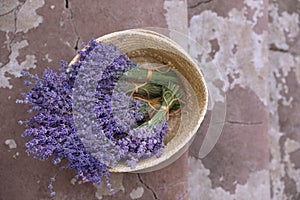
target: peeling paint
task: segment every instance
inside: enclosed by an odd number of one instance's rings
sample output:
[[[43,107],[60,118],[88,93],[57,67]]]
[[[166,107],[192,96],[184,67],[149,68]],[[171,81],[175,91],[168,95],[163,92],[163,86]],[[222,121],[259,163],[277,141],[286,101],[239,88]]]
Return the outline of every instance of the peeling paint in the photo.
[[[284,177],[285,173],[284,165],[281,162],[281,157],[279,141],[280,138],[283,134],[279,132],[279,128],[277,124],[275,122],[274,124],[274,119],[270,119],[272,120],[271,125],[269,132],[270,136],[270,153],[272,157],[271,161],[270,162],[270,177],[272,192],[271,196],[273,200],[280,199],[285,200],[283,199],[287,199],[284,193],[285,186],[283,181],[280,177]]]
[[[153,199],[159,199],[154,189],[147,184],[146,183],[142,178],[140,174],[138,172],[137,176],[142,185],[144,185],[147,190],[151,192],[153,196]]]
[[[17,148],[17,145],[14,139],[7,139],[7,141],[6,139],[4,143],[9,147],[9,149],[13,149]]]
[[[41,60],[45,60],[49,63],[53,61],[49,56],[49,54],[46,54],[44,58]]]
[[[144,188],[142,187],[137,187],[137,188],[132,190],[130,193],[131,194],[129,194],[131,199],[138,199],[142,197],[144,193]]]
[[[17,0],[10,0],[8,1],[0,1],[0,16],[3,16],[9,13],[13,10],[19,5],[19,1]]]
[[[300,174],[300,169],[295,169],[295,165],[291,162],[289,154],[295,151],[300,148],[300,143],[291,139],[287,138],[284,144],[283,149],[283,156],[281,152],[281,147],[279,142],[280,138],[285,134],[280,132],[279,131],[279,127],[274,120],[271,124],[270,134],[270,138],[271,146],[270,152],[272,156],[272,160],[270,162],[270,173],[272,189],[272,199],[275,200],[279,199],[286,200],[290,199],[285,192],[286,186],[284,181],[284,177],[287,176],[295,181],[298,193],[300,193],[300,184],[299,180]]]
[[[14,159],[18,159],[16,158],[20,155],[19,152],[16,152],[13,156]]]
[[[197,159],[193,157],[189,157],[189,192],[191,200],[197,200],[201,199],[210,200],[245,200],[253,199],[258,200],[264,200],[269,199],[270,195],[269,188],[270,188],[269,181],[269,174],[268,170],[264,170],[258,171],[251,173],[246,184],[242,185],[236,183],[236,189],[234,194],[230,194],[227,190],[226,192],[222,187],[212,188],[212,183],[209,178],[210,170],[205,168],[201,160]]]
[[[0,68],[0,87],[6,88],[6,87],[10,89],[13,87],[9,82],[11,78],[6,75],[12,75],[16,77],[20,77],[20,73],[22,70],[26,70],[37,67],[35,65],[37,61],[35,56],[33,55],[26,55],[25,60],[20,63],[16,60],[19,55],[19,50],[27,46],[28,46],[28,44],[27,40],[23,40],[19,42],[15,42],[11,44],[11,53],[9,57],[9,63],[8,63]]]
[[[278,9],[279,11],[278,5],[274,4],[270,4],[269,9],[270,22],[269,25],[269,44],[273,44],[278,48],[283,50],[287,50],[290,48],[289,47],[286,40],[286,33],[290,40],[295,40],[292,38],[295,38],[299,33],[299,14],[295,13],[290,14],[285,11],[283,13],[279,14]]]
[[[232,8],[224,18],[216,12],[208,9],[201,12],[200,14],[192,16],[190,23],[190,30],[189,34],[190,38],[189,49],[190,55],[197,60],[207,82],[209,91],[214,96],[211,100],[210,110],[220,103],[225,103],[226,99],[225,95],[229,90],[238,86],[253,91],[265,107],[269,105],[269,89],[268,36],[267,27],[263,30],[255,31],[258,27],[257,24],[266,19],[265,7],[266,3],[264,1],[248,0],[244,0],[244,6],[240,9]],[[224,188],[215,186],[209,176],[211,173],[210,169],[205,168],[201,161],[193,157],[189,157],[189,190],[190,198],[196,200],[200,199],[211,200],[256,199],[263,200],[270,199],[270,173],[268,169],[264,169],[257,171],[249,164],[250,173],[244,184],[240,184],[237,179],[234,183],[235,187],[234,191],[228,191]],[[235,176],[230,174],[222,174],[219,179],[221,183],[228,176]],[[233,122],[233,124],[252,125],[247,123]],[[261,124],[264,122],[254,122],[253,124]]]
[[[299,142],[298,142],[286,137],[286,133],[280,131],[279,120],[279,112],[278,114],[279,105],[292,107],[293,97],[288,96],[290,92],[287,83],[287,75],[292,72],[296,74],[298,83],[300,84],[300,57],[289,52],[289,42],[294,41],[299,34],[299,14],[295,13],[290,14],[285,11],[279,14],[279,9],[277,3],[272,3],[269,7],[269,14],[270,18],[269,25],[269,41],[270,49],[269,56],[271,73],[270,80],[270,128],[269,132],[270,138],[270,154],[271,152],[270,170],[272,198],[274,200],[280,199],[284,200],[293,199],[293,194],[287,194],[286,192],[291,186],[284,181],[288,179],[295,181],[297,193],[300,193],[300,184],[299,180],[300,176],[300,169],[296,170],[295,166],[290,157],[290,153],[296,151],[300,146]],[[284,140],[283,147],[281,142],[282,138]]]
[[[295,151],[300,148],[300,143],[293,140],[287,139],[284,144],[284,156],[283,160],[286,164],[287,169],[286,170],[287,175],[288,173],[289,178],[290,178],[295,181],[298,194],[299,192],[300,194],[300,180],[299,182],[300,174],[300,169],[295,169],[295,164],[291,162],[289,153]]]
[[[252,20],[254,24],[257,24],[258,23],[258,19],[262,17],[263,17],[264,13],[263,14],[264,6],[264,1],[259,1],[249,0],[245,0],[244,2],[246,6],[247,6],[252,10],[254,10],[254,15],[253,13]]]
[[[278,78],[279,74],[279,70],[282,70],[284,76],[287,76],[288,72],[292,70],[296,72],[298,82],[300,83],[300,56],[294,56],[289,52],[285,52],[281,50],[289,50],[288,42],[286,36],[287,30],[288,32],[287,37],[291,40],[295,40],[295,37],[299,35],[300,31],[299,26],[299,15],[295,13],[289,14],[286,11],[281,14],[278,13],[278,6],[275,4],[271,4],[269,10],[269,15],[272,20],[269,24],[269,46],[275,45],[277,49],[270,51],[270,60],[273,72]]]
[[[275,100],[281,100],[283,105],[287,106],[291,105],[293,99],[292,97],[288,97],[289,90],[286,84],[286,75],[287,77],[289,72],[294,71],[297,73],[298,69],[299,71],[300,63],[300,57],[294,56],[290,53],[286,53],[275,51],[270,51],[269,55],[271,59],[270,58],[270,63],[272,67],[271,73],[274,77],[275,76],[273,80],[270,80],[272,84],[271,83],[270,87],[273,87],[274,96]],[[277,109],[277,105],[274,105],[273,109]],[[298,76],[297,79],[300,84],[300,79]],[[279,79],[278,81],[275,79]]]
[[[299,149],[300,147],[300,143],[294,140],[292,140],[288,138],[287,139],[285,142],[284,147],[286,151],[287,154],[289,154]]]
[[[42,7],[45,3],[45,1],[43,0],[27,0],[24,4],[20,9],[17,15],[17,21],[16,25],[17,29],[17,32],[22,32],[27,33],[30,29],[35,28],[39,26],[39,24],[43,22],[43,17],[37,14],[36,11],[38,9]]]
[[[210,10],[205,10],[199,15],[193,16],[190,21],[190,31],[189,35],[191,39],[190,44],[190,53],[194,59],[198,60],[199,64],[203,70],[204,76],[207,79],[209,91],[217,97],[213,99],[212,108],[216,102],[225,102],[225,97],[224,92],[237,85],[244,87],[250,87],[257,95],[264,104],[267,105],[268,99],[268,85],[266,84],[268,75],[267,65],[268,61],[267,56],[267,32],[265,31],[261,34],[256,34],[253,30],[257,20],[260,16],[264,5],[253,0],[246,0],[245,4],[254,9],[253,19],[247,20],[247,9],[238,10],[234,8],[228,13],[228,17],[222,17]],[[216,40],[219,46],[219,50],[215,52],[213,60],[209,55],[212,50],[211,40]],[[230,83],[229,77],[234,77]],[[236,37],[238,34],[244,37]],[[216,85],[221,82],[221,86]],[[234,34],[231,33],[234,29]],[[236,51],[230,51],[234,49]]]
[[[165,0],[164,3],[164,9],[166,10],[165,17],[167,22],[168,30],[170,31],[169,35],[171,39],[177,42],[182,47],[186,50],[187,50],[187,40],[186,35],[188,35],[188,24],[187,1],[185,0]],[[176,13],[176,15],[173,14]]]

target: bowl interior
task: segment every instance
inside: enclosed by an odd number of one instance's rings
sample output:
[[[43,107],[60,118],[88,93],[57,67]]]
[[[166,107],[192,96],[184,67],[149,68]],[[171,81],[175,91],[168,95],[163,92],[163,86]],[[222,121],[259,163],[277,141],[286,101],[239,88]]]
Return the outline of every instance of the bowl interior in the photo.
[[[192,140],[203,119],[206,112],[208,98],[207,97],[207,91],[204,79],[200,71],[197,66],[186,52],[177,44],[168,38],[155,32],[139,29],[133,29],[119,32],[115,32],[96,39],[98,41],[114,44],[121,52],[126,54],[133,60],[139,63],[147,62],[150,63],[167,64],[173,68],[183,77],[183,84],[188,97],[185,101],[184,109],[182,110],[180,120],[175,122],[177,125],[177,132],[166,145],[163,154],[159,157],[152,157],[138,161],[136,168],[132,169],[125,164],[121,162],[115,167],[110,169],[111,172],[147,172],[157,170],[170,164],[182,155]],[[72,63],[76,62],[79,58],[78,54],[71,62]]]

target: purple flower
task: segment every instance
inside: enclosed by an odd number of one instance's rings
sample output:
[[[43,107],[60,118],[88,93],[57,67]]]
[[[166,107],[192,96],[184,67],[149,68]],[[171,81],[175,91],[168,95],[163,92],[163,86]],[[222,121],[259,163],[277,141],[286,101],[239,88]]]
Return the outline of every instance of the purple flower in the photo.
[[[104,176],[107,186],[111,189],[108,167],[114,167],[120,159],[127,159],[129,166],[134,167],[139,159],[161,154],[163,147],[163,138],[168,127],[166,120],[156,121],[154,126],[147,122],[140,124],[147,112],[147,104],[137,100],[127,94],[121,86],[127,83],[121,78],[130,70],[137,67],[136,63],[130,61],[128,57],[120,52],[114,45],[101,43],[91,40],[88,44],[85,51],[79,51],[80,57],[79,61],[69,66],[66,61],[62,61],[60,73],[46,69],[41,78],[26,72],[21,73],[34,81],[25,80],[25,85],[31,86],[30,90],[23,94],[24,99],[15,102],[30,104],[33,116],[25,121],[26,129],[21,136],[31,139],[25,144],[27,153],[40,160],[48,160],[51,156],[53,164],[61,167],[75,169],[78,177],[101,185]],[[52,178],[49,187],[51,195],[55,195],[52,184]],[[67,161],[66,165],[61,166],[63,160]]]

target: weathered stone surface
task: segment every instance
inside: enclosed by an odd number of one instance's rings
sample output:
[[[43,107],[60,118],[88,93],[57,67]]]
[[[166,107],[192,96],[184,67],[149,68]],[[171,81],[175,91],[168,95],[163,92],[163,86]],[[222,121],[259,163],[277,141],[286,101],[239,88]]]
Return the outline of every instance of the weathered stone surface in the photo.
[[[268,135],[266,134],[268,130],[267,111],[263,104],[259,101],[254,92],[239,88],[234,88],[233,90],[229,90],[227,94],[227,101],[231,103],[227,107],[227,115],[225,125],[221,136],[218,143],[209,155],[202,160],[205,167],[211,170],[210,178],[212,182],[213,187],[221,187],[233,193],[235,190],[236,184],[246,184],[250,173],[268,168],[269,154],[268,148],[265,147],[268,145]],[[223,177],[221,183],[220,181],[221,177]],[[247,99],[247,103],[245,103],[245,99]]]
[[[299,22],[299,7],[300,5],[298,1],[270,1],[269,15],[270,19],[269,24],[269,42],[270,50],[269,55],[271,76],[270,77],[270,145],[271,158],[270,163],[271,187],[271,192],[272,199],[300,199],[300,171],[299,167],[300,153],[299,155],[300,143],[299,127],[300,95],[299,91],[300,81],[300,58],[299,39],[300,35]]]
[[[67,0],[43,1],[31,0],[13,1],[1,1],[0,12],[0,106],[1,112],[0,139],[1,143],[0,148],[0,175],[2,182],[0,186],[0,199],[16,200],[21,199],[49,199],[49,191],[47,187],[51,177],[57,174],[57,180],[54,184],[54,189],[57,194],[55,198],[60,200],[83,199],[128,199],[137,198],[149,200],[155,198],[154,192],[162,199],[176,199],[176,195],[183,195],[179,199],[187,199],[187,156],[184,156],[173,164],[160,172],[139,175],[135,174],[124,174],[115,179],[121,183],[116,186],[117,194],[113,196],[106,196],[107,192],[100,189],[97,192],[95,187],[89,183],[74,182],[75,171],[70,170],[60,171],[49,162],[38,161],[26,155],[24,145],[26,141],[19,136],[25,129],[17,124],[18,119],[27,119],[29,115],[23,106],[15,104],[16,99],[21,98],[21,92],[26,90],[22,80],[18,78],[20,70],[28,70],[34,73],[41,74],[44,69],[49,66],[57,71],[61,59],[69,61],[74,57],[82,42],[87,42],[93,37],[98,37],[108,33],[124,29],[150,27],[159,27],[168,28],[168,26],[177,27],[173,19],[183,15],[177,15],[173,18],[170,12],[173,8],[166,6],[163,0],[153,2],[147,1],[120,1],[108,2],[89,1]],[[4,143],[8,139],[14,139],[17,145],[16,149],[11,149]],[[181,29],[187,30],[187,23],[183,20]],[[174,3],[175,7],[179,5],[186,5],[179,2]],[[187,14],[186,7],[181,14]],[[177,175],[169,177],[168,173]],[[138,191],[134,192],[137,188],[143,188]],[[148,183],[153,189],[149,188]]]
[[[237,87],[227,92],[227,102],[231,102],[227,106],[226,119],[222,134],[213,150],[206,157],[202,159],[203,166],[210,170],[209,178],[211,179],[213,189],[214,188],[221,187],[225,190],[234,193],[236,189],[237,184],[245,185],[251,173],[262,170],[267,169],[269,160],[269,152],[267,146],[269,141],[267,133],[268,129],[268,115],[267,108],[260,102],[255,93],[247,89]],[[204,136],[201,132],[205,133],[205,124],[202,129],[198,134],[193,144],[190,148],[190,155],[197,158]],[[209,123],[205,119],[204,124]],[[247,99],[247,103],[245,103],[245,99]]]
[[[6,41],[6,36],[5,32],[0,31],[0,42],[1,46],[0,49],[1,47],[0,61],[0,65],[1,67],[7,63],[8,63],[9,49],[8,45]]]
[[[268,121],[269,117],[268,106],[268,75],[267,22],[268,18],[267,7],[267,1],[189,1],[189,13],[190,37],[198,42],[198,44],[190,43],[190,54],[202,64],[201,68],[208,83],[208,88],[211,93],[211,106],[202,126],[198,132],[196,139],[190,148],[189,169],[189,190],[191,199],[270,199],[268,166],[269,162],[269,150]],[[199,157],[204,140],[211,126],[215,126],[224,123],[223,130],[218,130],[221,134],[211,152],[204,158]],[[219,120],[213,115],[220,104],[224,105],[222,109],[217,111],[221,115],[226,112],[225,120]]]
[[[88,41],[92,37],[97,37],[111,32],[118,31],[126,29],[148,27],[167,27],[166,21],[164,17],[165,10],[164,9],[164,1],[160,0],[156,1],[149,1],[145,0],[139,1],[135,0],[133,1],[129,0],[121,1],[113,3],[109,1],[97,1],[87,0],[84,4],[79,0],[72,0],[74,1],[69,1],[68,8],[72,14],[72,18],[74,26],[81,41]]]
[[[199,0],[166,0],[148,1],[144,0],[102,1],[56,0],[52,1],[36,0],[2,0],[0,4],[0,142],[0,177],[2,181],[0,185],[0,199],[16,200],[21,199],[49,199],[48,179],[58,173],[57,180],[53,187],[58,194],[54,199],[64,200],[79,199],[182,199],[228,200],[239,199],[300,199],[300,132],[299,127],[300,99],[300,39],[299,14],[300,2],[294,0],[280,1],[254,0],[233,1]],[[17,119],[27,119],[29,115],[22,105],[16,105],[15,101],[25,89],[22,80],[18,79],[20,70],[24,69],[39,74],[48,66],[58,70],[60,58],[70,61],[81,47],[81,43],[108,33],[120,30],[140,27],[160,27],[173,29],[189,36],[193,41],[188,41],[171,30],[169,35],[185,48],[189,47],[189,54],[203,64],[202,70],[207,81],[211,95],[209,110],[189,152],[189,160],[186,154],[170,166],[157,172],[142,174],[118,174],[113,178],[116,183],[117,194],[110,197],[104,188],[96,188],[92,184],[73,181],[74,171],[60,171],[49,162],[41,162],[27,156],[24,151],[24,141],[20,136],[24,128],[17,125]],[[224,123],[220,138],[211,152],[204,158],[199,157],[199,152],[210,127]],[[222,114],[226,114],[225,120],[217,121],[215,109]],[[11,148],[4,142],[12,138],[16,143],[16,148]],[[187,177],[190,183],[187,189]]]
[[[141,199],[149,200],[152,199],[173,199],[175,200],[188,199],[188,186],[187,181],[188,165],[187,160],[188,154],[186,153],[171,165],[167,167],[160,170],[149,173],[129,174],[124,174],[123,179],[123,183],[125,190],[119,192],[113,196],[105,196],[104,200],[105,199],[119,199],[132,200],[130,193],[136,189],[142,186],[144,193],[143,191]]]
[[[188,15],[189,13],[189,18],[202,12],[206,10],[218,11],[218,15],[224,17],[228,17],[228,13],[234,8],[241,10],[244,6],[244,5],[243,1],[226,1],[206,0],[188,0],[188,6],[189,10]]]

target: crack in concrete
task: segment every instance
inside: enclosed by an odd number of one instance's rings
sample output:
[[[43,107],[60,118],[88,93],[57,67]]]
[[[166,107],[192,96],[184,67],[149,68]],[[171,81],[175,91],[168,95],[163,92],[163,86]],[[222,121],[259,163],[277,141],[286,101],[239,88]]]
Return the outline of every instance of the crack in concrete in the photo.
[[[16,7],[9,11],[0,15],[0,17],[2,17],[11,13],[15,11],[14,10],[19,6],[16,6]]]
[[[259,125],[264,123],[262,121],[252,122],[248,122],[238,121],[228,120],[225,122],[231,124],[246,125]]]
[[[287,53],[290,51],[285,49],[284,49],[273,46],[270,46],[269,49],[271,51],[278,52]]]
[[[65,8],[68,9],[69,8],[69,4],[68,0],[65,0]]]
[[[81,37],[77,37],[77,38],[74,49],[76,52],[78,49],[78,45],[80,38]]]
[[[69,4],[68,0],[65,0],[65,8],[69,10],[70,14],[70,18],[69,19],[74,33],[76,37],[76,41],[74,47],[73,47],[76,52],[78,49],[78,45],[80,38],[79,34],[78,33],[77,28],[74,22],[74,16],[73,11],[70,5]]]
[[[137,175],[139,180],[148,190],[152,192],[154,199],[159,200],[158,196],[157,195],[154,190],[155,189],[153,189],[144,182],[141,177],[139,173]]]
[[[206,1],[201,1],[197,3],[194,5],[189,6],[188,8],[192,9],[197,7],[203,4],[206,4],[211,2],[213,0],[204,0]]]

